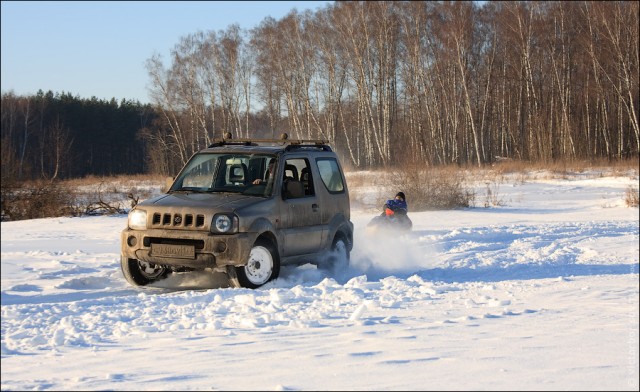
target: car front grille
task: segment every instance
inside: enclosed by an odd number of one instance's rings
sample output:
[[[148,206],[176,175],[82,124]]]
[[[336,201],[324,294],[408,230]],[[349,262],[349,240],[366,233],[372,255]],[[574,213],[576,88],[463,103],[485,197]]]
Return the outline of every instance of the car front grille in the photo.
[[[201,214],[162,213],[161,213],[154,213],[152,217],[152,227],[173,228],[204,228],[205,224],[205,216]]]

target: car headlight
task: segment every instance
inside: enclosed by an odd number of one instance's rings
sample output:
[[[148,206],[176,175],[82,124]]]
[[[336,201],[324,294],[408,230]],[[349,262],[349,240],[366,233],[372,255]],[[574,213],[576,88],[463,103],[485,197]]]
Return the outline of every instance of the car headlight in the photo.
[[[128,220],[128,224],[129,228],[138,230],[142,230],[146,229],[147,213],[143,210],[134,209],[129,213]]]
[[[211,228],[211,232],[216,233],[225,234],[234,233],[238,231],[238,220],[237,216],[230,214],[215,214],[212,220]]]

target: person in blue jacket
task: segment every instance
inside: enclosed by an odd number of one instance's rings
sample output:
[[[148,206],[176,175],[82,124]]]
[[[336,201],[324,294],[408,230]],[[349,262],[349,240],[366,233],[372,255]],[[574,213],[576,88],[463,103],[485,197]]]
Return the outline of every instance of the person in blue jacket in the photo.
[[[403,192],[399,192],[395,195],[395,199],[388,199],[384,206],[385,212],[383,212],[383,216],[385,214],[387,209],[391,210],[395,213],[401,213],[406,214],[408,210],[408,206],[406,202],[405,194]]]
[[[388,228],[404,230],[411,230],[412,226],[412,222],[407,213],[408,207],[404,192],[398,192],[393,199],[388,199],[384,205],[382,215],[376,216],[369,222],[368,227],[371,227],[373,231],[378,227],[383,228],[389,224]]]

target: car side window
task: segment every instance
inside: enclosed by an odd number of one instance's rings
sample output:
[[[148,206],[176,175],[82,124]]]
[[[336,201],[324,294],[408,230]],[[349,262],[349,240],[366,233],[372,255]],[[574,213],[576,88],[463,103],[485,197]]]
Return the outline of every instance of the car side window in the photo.
[[[337,161],[335,158],[317,158],[316,161],[320,175],[322,181],[327,189],[331,193],[339,193],[344,192],[344,181],[341,175]]]
[[[283,178],[283,194],[285,199],[305,197],[314,195],[315,191],[313,186],[313,182],[310,171],[310,167],[308,159],[304,158],[290,158],[285,161],[285,164]]]

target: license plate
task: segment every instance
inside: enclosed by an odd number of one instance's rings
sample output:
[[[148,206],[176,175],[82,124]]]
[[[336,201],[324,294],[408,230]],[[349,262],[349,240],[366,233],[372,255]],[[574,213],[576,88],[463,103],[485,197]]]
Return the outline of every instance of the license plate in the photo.
[[[176,258],[191,259],[195,259],[195,247],[191,245],[184,245],[162,244],[151,244],[151,256]]]

